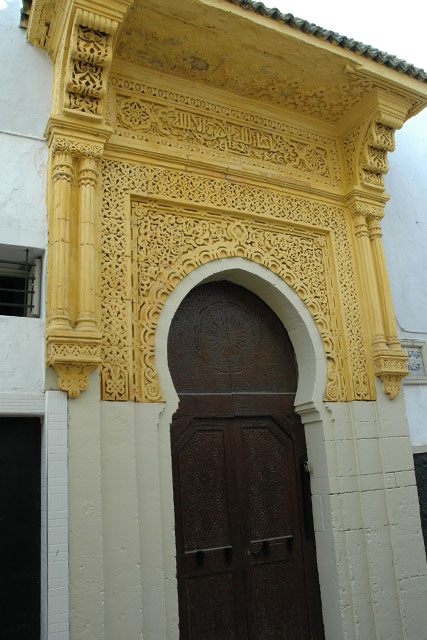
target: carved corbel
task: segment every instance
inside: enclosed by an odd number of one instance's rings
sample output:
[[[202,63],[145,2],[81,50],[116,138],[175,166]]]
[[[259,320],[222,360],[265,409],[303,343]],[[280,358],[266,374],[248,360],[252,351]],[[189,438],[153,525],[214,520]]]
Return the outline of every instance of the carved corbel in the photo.
[[[378,111],[369,124],[365,137],[361,153],[360,166],[360,181],[362,185],[382,189],[384,186],[383,175],[388,172],[387,152],[393,152],[395,147],[394,136],[395,130],[401,127],[404,122],[388,114]]]
[[[382,353],[374,353],[374,369],[375,375],[381,378],[383,385],[383,389],[386,394],[390,396],[390,399],[394,399],[400,390],[400,383],[403,378],[409,374],[407,365],[408,355],[401,348],[400,351],[389,351]]]
[[[102,120],[104,113],[104,105],[108,79],[113,53],[113,39],[118,27],[118,22],[107,17],[79,9],[76,12],[70,42],[67,75],[65,89],[64,112],[69,115],[80,115],[93,120]]]
[[[70,398],[75,398],[79,396],[80,392],[86,390],[88,383],[88,377],[90,372],[99,366],[101,362],[101,336],[92,336],[88,339],[73,332],[69,335],[65,336],[47,336],[47,365],[53,367],[58,375],[59,387],[61,390],[67,392]]]
[[[345,131],[342,139],[343,149],[343,156],[346,168],[348,186],[357,189],[363,189],[365,193],[380,194],[384,191],[384,182],[383,177],[388,171],[387,153],[394,151],[395,145],[394,136],[396,130],[401,128],[406,119],[411,106],[410,101],[392,92],[377,88],[367,98],[362,109],[355,108],[349,120],[351,127]]]
[[[353,219],[358,253],[359,265],[368,318],[371,337],[371,349],[375,375],[381,377],[384,391],[392,400],[399,392],[401,379],[408,375],[407,362],[407,354],[402,350],[398,339],[389,283],[381,238],[381,233],[379,222],[383,216],[383,208],[379,205],[360,201],[354,201],[350,208]]]

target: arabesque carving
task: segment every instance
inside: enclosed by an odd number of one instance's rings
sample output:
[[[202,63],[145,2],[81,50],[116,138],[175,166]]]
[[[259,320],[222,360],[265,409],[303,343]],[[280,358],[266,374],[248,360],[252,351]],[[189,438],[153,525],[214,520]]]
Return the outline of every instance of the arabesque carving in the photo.
[[[347,134],[343,139],[343,143],[344,157],[346,167],[347,177],[347,181],[350,185],[353,183],[355,170],[354,163],[355,165],[355,152],[358,140],[359,140],[361,130],[361,126],[362,125],[358,124],[350,130]]]
[[[383,176],[388,170],[387,153],[393,151],[395,147],[394,136],[395,130],[401,127],[402,123],[399,119],[384,113],[378,112],[369,125],[362,150],[362,156],[360,162],[360,177],[362,185],[383,189],[384,185]]]
[[[114,75],[112,84],[116,88],[115,111],[115,129],[119,135],[181,149],[187,149],[221,158],[226,154],[230,159],[234,156],[236,161],[282,170],[289,174],[340,187],[342,181],[336,141],[331,138],[291,126],[281,122],[261,117],[205,100],[191,100],[183,94],[164,91],[160,88],[124,80]],[[123,89],[133,87],[132,93]]]
[[[177,282],[201,264],[224,257],[243,256],[266,267],[278,275],[295,290],[305,303],[317,324],[324,343],[328,366],[328,375],[325,393],[327,399],[334,400],[347,392],[345,379],[340,374],[344,367],[339,347],[340,340],[330,276],[331,268],[325,233],[292,229],[292,225],[244,219],[197,210],[183,209],[176,205],[161,205],[148,201],[132,203],[132,263],[135,271],[133,299],[134,303],[133,323],[137,337],[133,359],[136,364],[136,395],[138,400],[153,402],[161,400],[161,395],[154,363],[154,342],[157,323],[163,304]]]
[[[103,164],[102,259],[101,271],[102,285],[101,299],[103,330],[102,363],[102,394],[104,399],[117,400],[129,399],[155,401],[160,397],[152,353],[155,326],[162,305],[172,287],[197,264],[224,256],[241,255],[264,264],[284,278],[308,304],[322,335],[329,363],[327,397],[332,400],[371,399],[373,393],[360,314],[349,235],[344,212],[338,207],[299,197],[291,197],[279,191],[237,183],[227,180],[139,164],[105,160]],[[149,287],[148,307],[144,306],[143,317],[152,323],[141,341],[145,355],[133,369],[133,338],[130,329],[132,282],[139,282],[138,296]],[[130,194],[150,197],[143,203],[148,212],[131,222],[128,217]],[[318,227],[316,249],[305,225]],[[131,257],[132,239],[138,234],[138,252]],[[171,208],[158,210],[165,197]],[[133,210],[143,210],[143,205],[134,203]],[[190,214],[196,204],[198,214]],[[333,255],[337,272],[330,261]],[[342,307],[334,307],[340,299]],[[171,268],[170,255],[175,257]],[[317,267],[310,266],[310,258]]]
[[[51,152],[54,154],[61,152],[70,154],[74,156],[82,156],[87,157],[100,158],[103,156],[104,148],[104,143],[97,143],[90,141],[83,141],[72,138],[54,135],[50,147]]]
[[[109,70],[112,59],[112,44],[113,36],[119,24],[105,17],[81,10],[77,10],[70,42],[70,50],[67,76],[66,81],[66,97],[64,107],[72,112],[100,118],[104,115],[103,103],[105,96]]]

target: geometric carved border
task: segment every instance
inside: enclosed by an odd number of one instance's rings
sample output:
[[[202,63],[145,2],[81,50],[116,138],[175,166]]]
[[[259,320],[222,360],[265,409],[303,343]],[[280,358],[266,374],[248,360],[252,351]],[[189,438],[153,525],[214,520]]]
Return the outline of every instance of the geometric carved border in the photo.
[[[159,401],[160,396],[154,364],[154,333],[161,307],[175,284],[197,265],[222,256],[243,256],[266,265],[289,283],[306,303],[320,331],[328,360],[328,378],[325,400],[340,401],[355,399],[368,400],[373,398],[372,381],[368,373],[366,348],[355,281],[353,261],[345,212],[337,206],[287,194],[270,188],[257,187],[183,171],[114,160],[103,160],[103,200],[101,234],[102,257],[101,272],[101,296],[103,335],[101,375],[103,400]],[[181,246],[170,266],[174,246]],[[132,323],[136,338],[132,339]]]

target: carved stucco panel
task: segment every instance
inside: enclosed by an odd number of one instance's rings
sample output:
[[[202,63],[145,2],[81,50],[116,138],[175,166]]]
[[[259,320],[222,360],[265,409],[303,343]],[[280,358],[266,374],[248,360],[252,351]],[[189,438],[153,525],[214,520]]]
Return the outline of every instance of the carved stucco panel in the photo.
[[[293,231],[286,225],[244,220],[232,216],[167,205],[156,205],[150,202],[132,202],[132,248],[134,317],[133,322],[135,339],[133,360],[136,364],[136,397],[145,401],[158,401],[161,397],[154,362],[154,344],[157,321],[164,302],[177,283],[195,268],[211,260],[227,257],[242,256],[263,265],[281,277],[304,301],[316,322],[323,340],[328,362],[328,378],[326,392],[328,399],[335,400],[347,392],[342,355],[343,351],[336,320],[337,316],[329,279],[328,249],[325,236],[315,232]]]
[[[352,185],[354,178],[354,162],[355,164],[354,156],[356,148],[357,143],[359,139],[361,130],[361,125],[357,125],[351,129],[343,139],[343,143],[344,157],[347,175],[347,182]]]
[[[159,144],[166,148],[188,150],[213,158],[229,157],[230,161],[283,172],[290,175],[334,186],[342,186],[341,171],[336,139],[252,112],[178,92],[116,76],[111,76],[112,94],[108,116],[118,136]]]
[[[162,305],[177,282],[199,264],[218,257],[238,255],[255,260],[275,271],[296,290],[309,307],[322,335],[329,364],[328,387],[325,398],[333,400],[368,399],[372,397],[348,228],[343,210],[335,206],[302,198],[289,196],[279,191],[244,185],[221,179],[139,164],[105,160],[103,164],[103,205],[101,229],[102,260],[101,271],[101,300],[103,324],[102,369],[102,394],[104,399],[157,401],[160,397],[154,364],[154,331]],[[149,291],[149,297],[139,311],[135,292]],[[180,247],[173,266],[165,266],[162,255],[169,260],[176,247]],[[131,215],[131,196],[150,197],[146,203],[134,203]],[[143,356],[135,362],[135,344],[143,345]],[[157,198],[167,198],[173,206],[168,210]],[[294,225],[316,226],[319,230],[310,232]],[[132,324],[143,331],[133,341]],[[317,267],[307,269],[308,255]],[[345,366],[346,359],[350,364],[349,376]],[[334,307],[340,300],[342,308]],[[145,208],[146,214],[136,215]],[[135,303],[132,318],[132,298]]]

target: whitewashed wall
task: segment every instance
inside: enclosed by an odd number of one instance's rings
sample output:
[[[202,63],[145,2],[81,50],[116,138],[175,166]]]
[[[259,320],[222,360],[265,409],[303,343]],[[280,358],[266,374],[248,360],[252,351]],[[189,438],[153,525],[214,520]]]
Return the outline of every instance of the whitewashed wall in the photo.
[[[0,99],[0,244],[33,247],[45,251],[46,245],[46,179],[47,147],[43,135],[50,109],[52,64],[46,53],[27,43],[25,30],[19,28],[21,0],[0,0],[0,76],[1,80]],[[0,333],[2,345],[0,349],[0,390],[4,393],[34,393],[43,391],[43,319],[0,316]]]
[[[427,340],[427,109],[406,123],[401,130],[396,133],[396,151],[389,155],[389,174],[385,177],[386,189],[390,196],[390,200],[386,207],[386,214],[382,224],[384,244],[399,334],[400,338],[422,341]],[[410,385],[406,384],[404,388],[412,445],[417,446],[427,445],[427,384]]]

